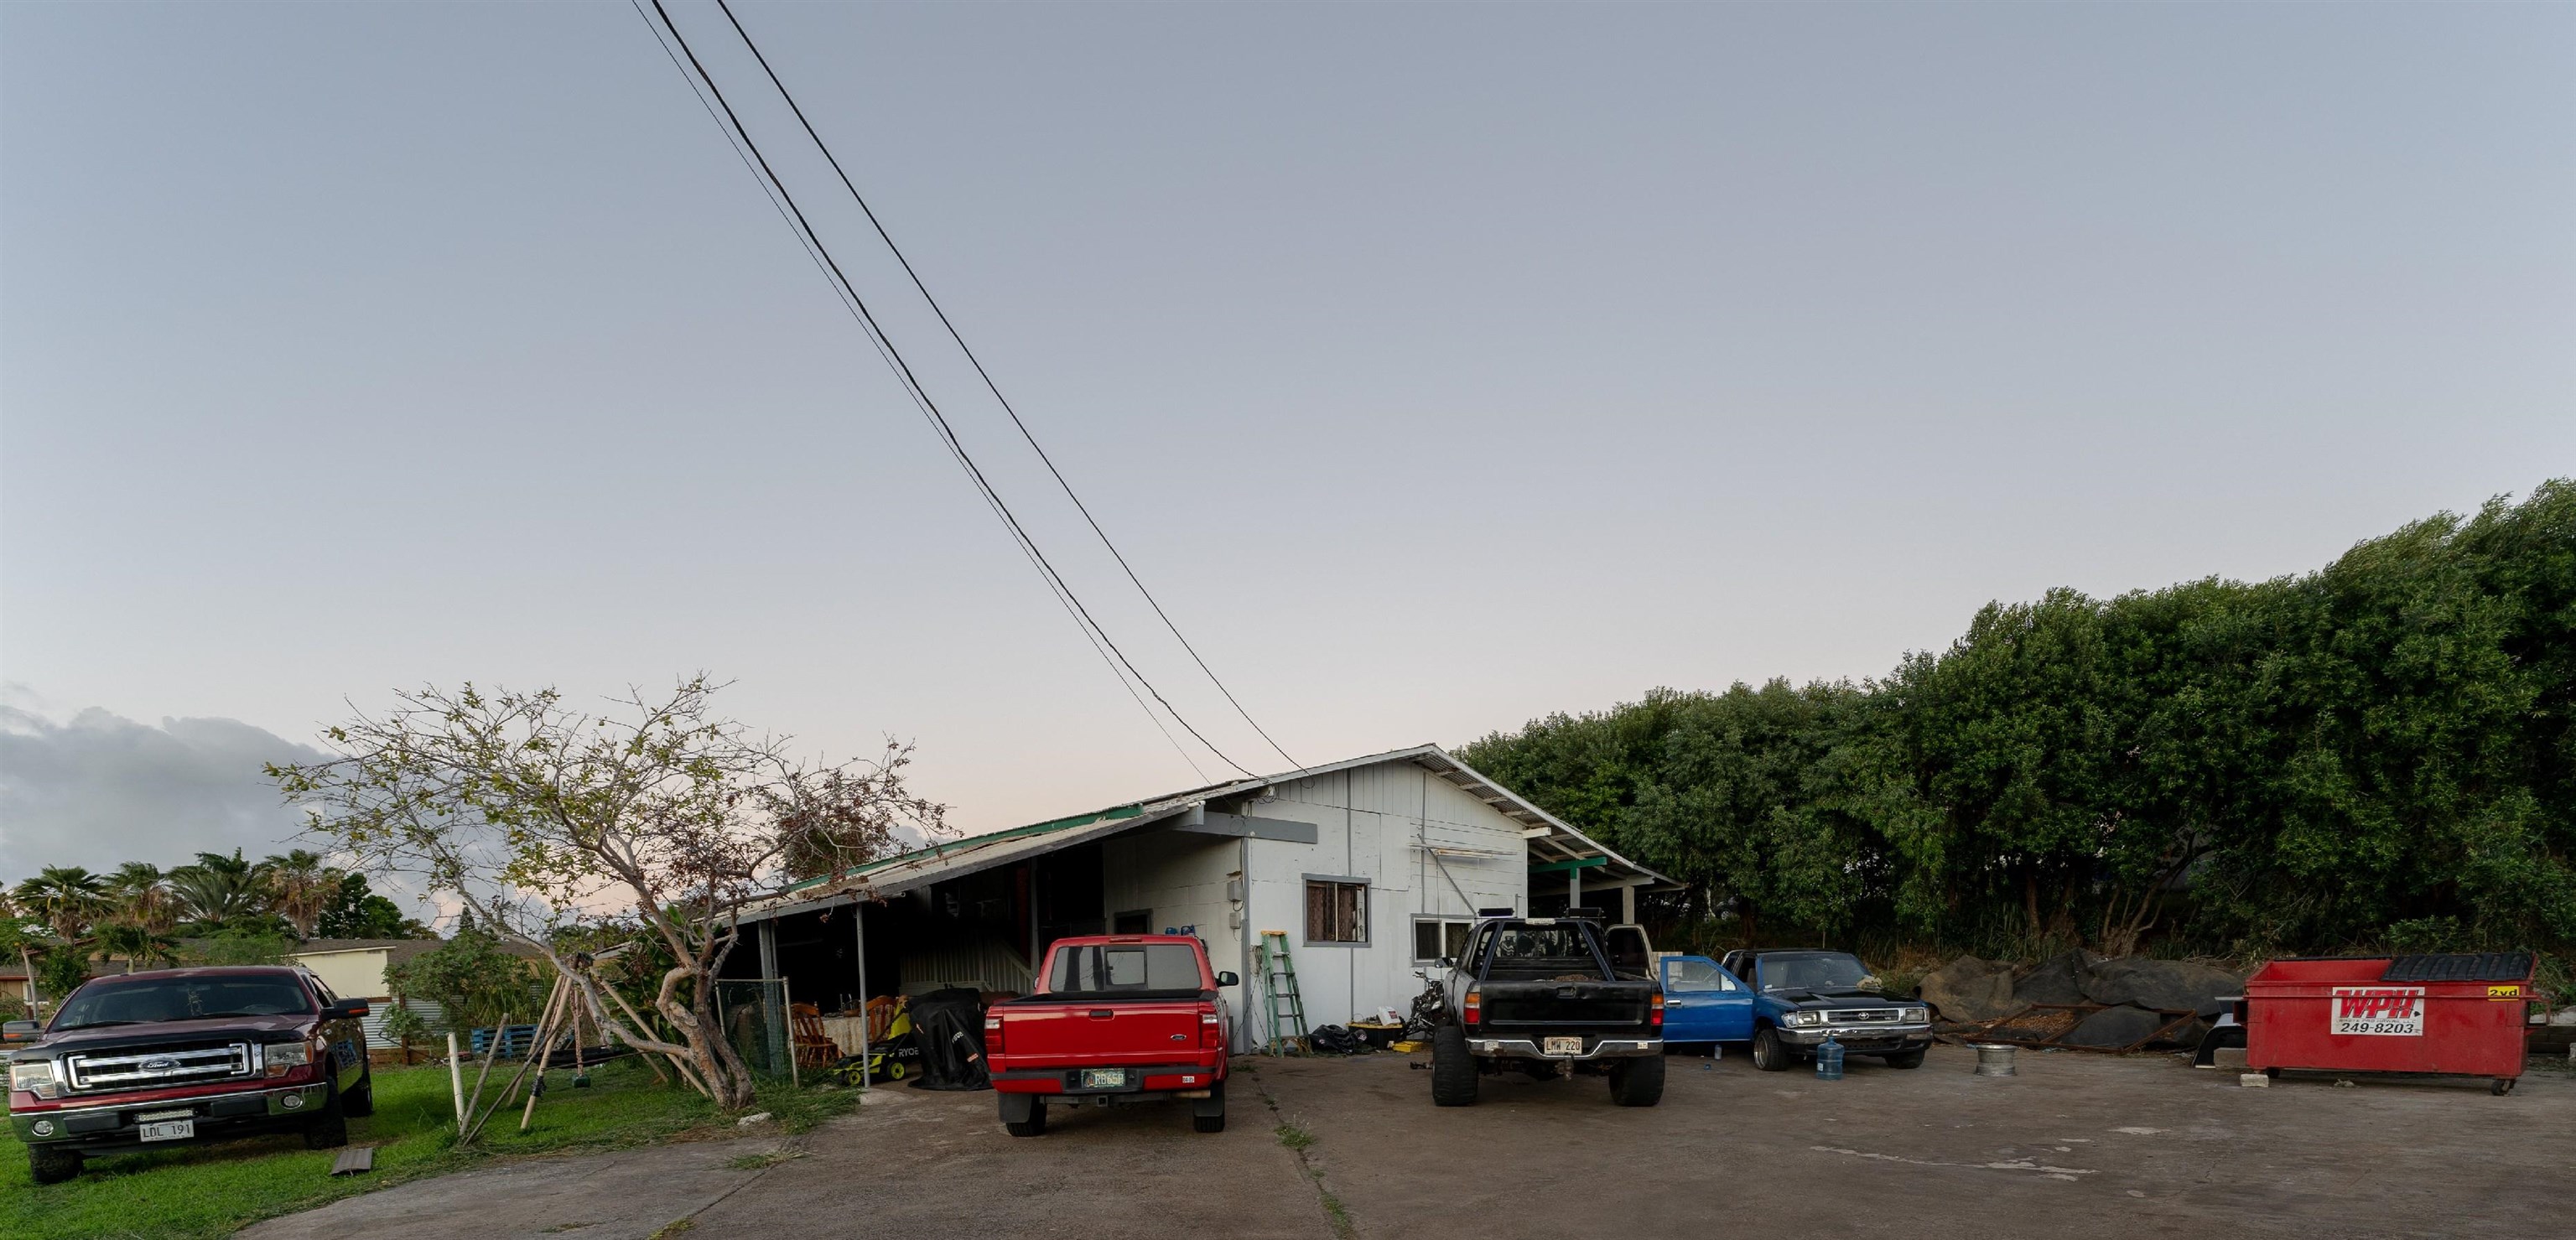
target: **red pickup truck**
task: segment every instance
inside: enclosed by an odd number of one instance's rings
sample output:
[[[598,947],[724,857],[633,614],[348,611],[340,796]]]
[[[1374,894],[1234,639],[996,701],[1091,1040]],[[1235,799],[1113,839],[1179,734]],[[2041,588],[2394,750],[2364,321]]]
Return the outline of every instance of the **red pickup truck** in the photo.
[[[1213,1133],[1224,1130],[1229,1021],[1218,987],[1237,985],[1235,974],[1211,971],[1203,944],[1196,937],[1168,935],[1065,937],[1054,942],[1033,994],[988,1008],[984,1026],[985,1054],[1004,1126],[1013,1136],[1032,1137],[1045,1132],[1047,1106],[1190,1100],[1196,1132]]]

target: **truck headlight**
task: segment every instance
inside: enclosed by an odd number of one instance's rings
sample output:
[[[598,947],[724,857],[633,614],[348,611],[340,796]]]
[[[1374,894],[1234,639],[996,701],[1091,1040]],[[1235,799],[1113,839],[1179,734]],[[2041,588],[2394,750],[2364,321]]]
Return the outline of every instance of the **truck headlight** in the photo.
[[[1924,1007],[1908,1007],[1901,1010],[1900,1018],[1903,1023],[1927,1023],[1930,1018],[1929,1009]]]
[[[28,1092],[39,1098],[53,1098],[59,1095],[60,1089],[52,1060],[34,1060],[25,1062],[15,1062],[10,1065],[10,1088],[12,1092]]]
[[[262,1049],[262,1057],[267,1076],[274,1077],[283,1076],[291,1069],[313,1063],[311,1046],[307,1042],[267,1043]]]
[[[1791,1027],[1801,1028],[1818,1026],[1824,1023],[1824,1014],[1816,1011],[1791,1011],[1784,1014],[1782,1023]]]

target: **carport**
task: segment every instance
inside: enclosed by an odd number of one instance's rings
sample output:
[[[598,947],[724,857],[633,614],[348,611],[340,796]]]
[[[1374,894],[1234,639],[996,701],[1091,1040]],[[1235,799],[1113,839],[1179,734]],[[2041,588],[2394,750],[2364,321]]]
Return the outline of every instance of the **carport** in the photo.
[[[919,849],[798,884],[745,910],[753,942],[727,960],[727,978],[784,978],[788,997],[828,1012],[855,1011],[866,998],[961,986],[994,996],[1026,993],[1047,944],[1068,934],[1147,933],[1194,934],[1207,944],[1213,964],[1247,979],[1227,992],[1239,1046],[1247,1045],[1261,1001],[1253,946],[1263,932],[1280,931],[1294,959],[1313,1022],[1338,1024],[1388,1005],[1401,1009],[1419,986],[1411,971],[1446,953],[1479,908],[1551,911],[1590,900],[1633,919],[1636,892],[1678,888],[1428,745],[1256,779],[1211,785]]]

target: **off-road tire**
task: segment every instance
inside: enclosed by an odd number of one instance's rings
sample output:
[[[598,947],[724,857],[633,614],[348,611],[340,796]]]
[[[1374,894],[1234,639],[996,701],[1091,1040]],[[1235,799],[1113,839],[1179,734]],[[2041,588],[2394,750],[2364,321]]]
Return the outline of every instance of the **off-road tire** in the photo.
[[[79,1151],[53,1149],[42,1146],[28,1148],[31,1176],[36,1184],[47,1185],[65,1182],[77,1177],[83,1169],[84,1157]]]
[[[1609,1072],[1611,1099],[1619,1106],[1644,1107],[1657,1105],[1663,1092],[1666,1075],[1666,1063],[1661,1055],[1646,1057],[1623,1058],[1614,1063]]]
[[[1193,1131],[1204,1135],[1224,1132],[1226,1121],[1224,1110],[1224,1085],[1221,1081],[1212,1088],[1211,1099],[1216,1107],[1216,1114],[1194,1114],[1192,1121]]]
[[[1477,1062],[1469,1052],[1463,1026],[1447,1025],[1435,1031],[1433,1039],[1432,1094],[1435,1105],[1446,1107],[1470,1106],[1475,1104],[1479,1087]]]
[[[1016,1137],[1038,1137],[1046,1131],[1046,1107],[1043,1101],[1031,1102],[1030,1118],[1023,1122],[1005,1121],[1004,1126],[1009,1135]]]
[[[350,1140],[341,1096],[335,1092],[327,1099],[321,1112],[308,1121],[303,1134],[306,1148],[313,1150],[344,1148]]]
[[[1756,1031],[1753,1041],[1752,1058],[1756,1067],[1764,1071],[1777,1072],[1789,1070],[1793,1063],[1793,1056],[1787,1047],[1780,1041],[1776,1032],[1767,1026]]]
[[[372,1075],[371,1070],[363,1075],[359,1084],[342,1095],[341,1110],[346,1117],[359,1118],[371,1116],[374,1111],[374,1101],[372,1093]]]
[[[1926,1051],[1922,1049],[1908,1051],[1884,1056],[1884,1060],[1892,1069],[1916,1069],[1921,1067],[1925,1060]]]

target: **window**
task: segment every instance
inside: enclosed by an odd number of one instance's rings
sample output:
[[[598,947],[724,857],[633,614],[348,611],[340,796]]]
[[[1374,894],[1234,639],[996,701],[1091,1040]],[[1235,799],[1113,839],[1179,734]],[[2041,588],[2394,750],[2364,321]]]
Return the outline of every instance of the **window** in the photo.
[[[1134,910],[1116,913],[1113,918],[1111,933],[1121,935],[1135,934],[1139,935],[1152,933],[1152,910]]]
[[[1349,943],[1362,944],[1368,943],[1367,902],[1368,887],[1363,879],[1318,879],[1310,877],[1306,884],[1307,921],[1306,940],[1309,944]]]
[[[252,1015],[281,1015],[313,1012],[317,1006],[301,984],[291,976],[272,974],[218,976],[163,980],[140,974],[132,980],[98,981],[83,987],[64,1003],[51,1028],[57,1033],[89,1026],[123,1023],[151,1023]]]
[[[1467,936],[1473,925],[1473,920],[1462,918],[1418,917],[1413,922],[1414,936],[1413,960],[1417,963],[1433,962],[1443,958],[1464,958]]]
[[[1197,992],[1201,982],[1196,953],[1186,944],[1149,943],[1072,946],[1058,948],[1049,989],[1056,993],[1137,992]]]
[[[1497,928],[1484,977],[1495,980],[1577,980],[1609,978],[1582,923],[1561,920],[1549,925],[1513,924]]]
[[[1864,989],[1874,982],[1868,970],[1857,958],[1841,953],[1818,953],[1769,957],[1763,960],[1761,987],[1766,993],[1791,990],[1826,991],[1847,991]]]
[[[1700,959],[1676,959],[1669,964],[1665,986],[1666,991],[1678,993],[1729,992],[1738,989],[1735,981],[1713,962]]]

